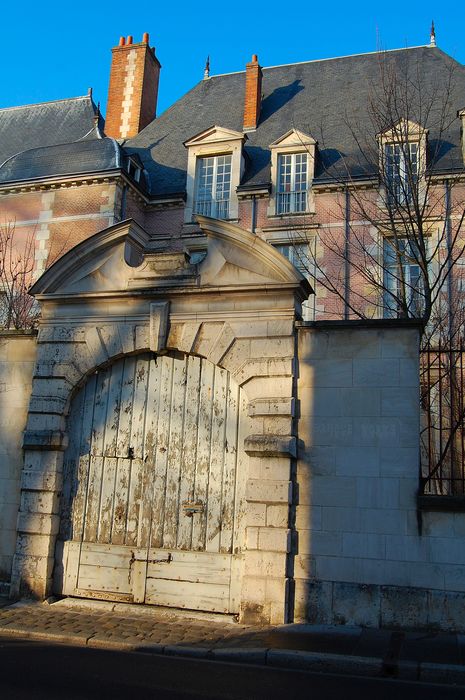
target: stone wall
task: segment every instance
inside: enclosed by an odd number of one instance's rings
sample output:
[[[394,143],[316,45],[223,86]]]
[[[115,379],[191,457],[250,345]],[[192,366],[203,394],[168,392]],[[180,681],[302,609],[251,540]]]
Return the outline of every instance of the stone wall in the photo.
[[[417,496],[419,481],[419,399],[418,332],[414,327],[391,327],[372,321],[366,328],[334,323],[301,328],[298,333],[299,370],[298,391],[300,406],[296,520],[297,552],[294,563],[295,597],[295,619],[319,623],[358,624],[372,626],[396,626],[458,628],[465,626],[465,513],[418,511]]]
[[[6,588],[10,578],[13,557],[16,541],[16,523],[20,497],[20,478],[23,460],[22,453],[22,434],[26,423],[36,352],[36,335],[4,330],[0,335],[0,594]]]

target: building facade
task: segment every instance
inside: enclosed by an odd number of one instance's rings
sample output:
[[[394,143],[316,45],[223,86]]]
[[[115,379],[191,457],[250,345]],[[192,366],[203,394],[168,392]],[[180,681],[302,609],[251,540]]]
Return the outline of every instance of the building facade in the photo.
[[[54,593],[239,614],[242,621],[277,622],[301,621],[456,628],[464,625],[465,569],[461,545],[465,522],[461,498],[424,498],[420,488],[419,323],[398,317],[398,298],[409,310],[422,288],[415,250],[390,248],[389,206],[384,207],[386,223],[375,225],[384,201],[406,210],[428,185],[427,237],[437,242],[435,261],[444,260],[443,230],[460,240],[459,218],[464,160],[462,133],[465,71],[458,65],[448,94],[455,116],[440,133],[409,114],[375,133],[376,160],[357,150],[356,130],[369,132],[368,105],[385,64],[404,72],[420,65],[425,79],[444,83],[454,62],[434,46],[262,69],[255,55],[243,73],[206,77],[162,116],[155,118],[160,65],[145,34],[141,43],[123,39],[114,51],[105,127],[90,97],[0,111],[5,136],[30,122],[20,147],[7,137],[0,179],[2,219],[15,222],[18,246],[31,235],[34,241],[34,295],[42,310],[37,337],[11,333],[3,336],[5,387],[16,394],[23,413],[11,429],[4,400],[4,471],[10,454],[16,454],[4,491],[8,535],[2,545],[2,576],[14,595]],[[370,286],[362,271],[373,269],[382,254],[385,282]],[[366,260],[338,253],[354,241],[362,242]],[[57,126],[50,143],[43,143],[41,123],[54,119]],[[402,241],[410,232],[394,220]],[[391,293],[402,280],[402,294]]]

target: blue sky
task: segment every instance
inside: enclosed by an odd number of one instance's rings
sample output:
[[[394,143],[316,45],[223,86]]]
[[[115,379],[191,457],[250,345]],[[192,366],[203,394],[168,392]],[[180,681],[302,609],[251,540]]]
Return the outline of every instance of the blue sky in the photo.
[[[258,54],[261,65],[268,66],[372,51],[428,44],[431,19],[435,20],[438,46],[465,65],[465,4],[457,2],[447,4],[428,2],[380,3],[304,2],[298,0],[288,3],[269,0],[265,3],[226,3],[141,0],[133,2],[114,0],[109,3],[40,1],[24,1],[3,3],[0,51],[1,81],[0,108],[85,94],[89,86],[93,87],[95,100],[105,109],[112,46],[117,45],[120,35],[132,34],[138,42],[147,30],[162,66],[158,107],[159,114],[202,78],[206,56],[210,55],[212,74],[243,70],[252,53]]]

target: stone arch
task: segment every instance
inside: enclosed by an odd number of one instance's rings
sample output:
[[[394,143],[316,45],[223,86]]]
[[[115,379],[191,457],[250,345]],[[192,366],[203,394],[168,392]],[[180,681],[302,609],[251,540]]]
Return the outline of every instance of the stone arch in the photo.
[[[280,623],[288,620],[289,572],[291,545],[292,461],[296,458],[295,413],[295,317],[301,300],[309,294],[308,283],[279,253],[247,231],[228,223],[201,218],[200,222],[208,239],[208,258],[197,267],[190,265],[177,253],[147,253],[138,268],[128,265],[127,245],[134,261],[148,240],[147,234],[132,222],[124,222],[102,232],[70,251],[37,282],[33,290],[49,310],[41,325],[38,338],[38,356],[24,442],[25,457],[17,545],[13,573],[12,593],[29,592],[42,598],[51,591],[55,539],[59,524],[58,500],[62,487],[63,453],[67,445],[66,416],[74,389],[96,370],[119,358],[142,352],[164,353],[173,350],[201,357],[226,370],[247,395],[249,432],[244,438],[244,448],[249,456],[249,472],[246,485],[247,548],[245,555],[241,599],[241,619]],[[108,309],[100,303],[108,298]],[[78,303],[81,315],[73,310]]]

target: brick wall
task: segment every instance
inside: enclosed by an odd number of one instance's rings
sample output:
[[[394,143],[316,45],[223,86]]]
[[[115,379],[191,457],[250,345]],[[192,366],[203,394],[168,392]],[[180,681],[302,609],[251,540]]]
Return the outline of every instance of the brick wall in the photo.
[[[36,240],[34,275],[39,276],[48,264],[52,263],[65,252],[89,236],[115,223],[115,206],[116,186],[111,183],[93,183],[40,191],[12,194],[5,194],[0,197],[1,223],[14,223],[18,240],[23,239],[27,235],[34,235]]]

